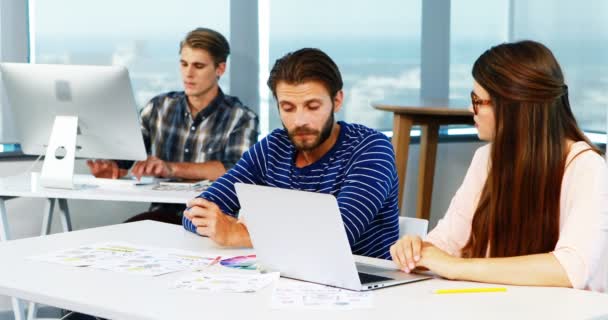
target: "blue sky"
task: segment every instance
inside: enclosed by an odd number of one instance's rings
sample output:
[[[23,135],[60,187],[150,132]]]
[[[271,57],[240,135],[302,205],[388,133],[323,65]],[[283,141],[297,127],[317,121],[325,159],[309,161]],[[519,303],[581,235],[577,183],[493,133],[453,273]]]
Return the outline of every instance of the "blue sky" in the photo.
[[[181,36],[189,30],[197,26],[204,26],[214,28],[225,34],[229,34],[229,20],[230,0],[176,0],[163,2],[140,0],[31,0],[34,9],[37,34],[44,36],[60,35],[67,36],[96,35],[111,36],[119,35],[136,36]],[[366,37],[375,36],[420,38],[421,10],[422,0],[356,0],[342,1],[320,0],[258,0],[270,4],[270,26],[273,37],[300,36],[310,37],[319,36],[351,36]],[[452,26],[455,36],[463,35],[484,38],[493,38],[506,32],[506,23],[505,12],[507,0],[482,1],[478,0],[452,0]]]
[[[186,32],[199,26],[204,26],[213,28],[227,35],[229,31],[229,1],[223,0],[177,0],[161,2],[157,1],[139,0],[29,0],[34,5],[36,33],[41,36],[51,36],[55,35],[74,36],[88,35],[93,36],[148,36],[161,37],[174,36],[180,39]]]

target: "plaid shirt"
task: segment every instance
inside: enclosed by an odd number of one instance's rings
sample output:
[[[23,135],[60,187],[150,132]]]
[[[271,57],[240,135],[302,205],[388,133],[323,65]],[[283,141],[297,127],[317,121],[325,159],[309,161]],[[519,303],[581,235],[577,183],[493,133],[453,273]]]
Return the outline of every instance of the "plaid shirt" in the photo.
[[[257,115],[250,109],[243,105],[237,97],[225,95],[220,89],[218,94],[209,104],[193,118],[188,107],[187,98],[184,92],[171,92],[154,97],[141,111],[140,116],[144,141],[148,154],[170,162],[194,162],[199,163],[211,161],[220,161],[227,170],[234,166],[245,151],[249,149],[257,140],[259,132]]]

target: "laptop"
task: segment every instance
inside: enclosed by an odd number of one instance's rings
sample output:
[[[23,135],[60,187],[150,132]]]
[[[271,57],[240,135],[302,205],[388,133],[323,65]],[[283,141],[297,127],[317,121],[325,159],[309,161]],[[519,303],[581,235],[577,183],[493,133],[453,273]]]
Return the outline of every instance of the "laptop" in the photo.
[[[256,253],[259,266],[264,270],[281,272],[281,276],[356,291],[365,291],[432,278],[426,275],[408,274],[400,271],[396,268],[386,268],[386,260],[366,258],[369,263],[356,263],[355,258],[351,251],[337,201],[334,195],[247,184],[236,183],[235,187],[241,207],[240,216],[246,224]]]

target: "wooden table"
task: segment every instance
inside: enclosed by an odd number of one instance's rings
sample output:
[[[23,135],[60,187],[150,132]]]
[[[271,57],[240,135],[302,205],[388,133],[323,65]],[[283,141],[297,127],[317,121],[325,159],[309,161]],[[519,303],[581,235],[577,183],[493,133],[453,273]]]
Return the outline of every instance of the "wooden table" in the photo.
[[[402,102],[397,104],[385,103],[373,103],[373,107],[379,110],[389,111],[394,113],[392,144],[395,150],[397,171],[400,183],[399,194],[399,207],[401,207],[404,192],[411,131],[413,125],[420,125],[421,129],[418,186],[416,213],[416,217],[429,220],[430,213],[436,154],[440,125],[461,124],[474,124],[472,114],[468,109],[469,102],[464,101],[419,99],[407,102]]]

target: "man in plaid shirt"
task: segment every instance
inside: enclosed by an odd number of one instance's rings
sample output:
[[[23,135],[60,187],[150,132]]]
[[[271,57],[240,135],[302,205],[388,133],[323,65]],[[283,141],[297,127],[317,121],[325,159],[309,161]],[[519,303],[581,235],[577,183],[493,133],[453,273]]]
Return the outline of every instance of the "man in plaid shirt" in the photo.
[[[230,51],[228,41],[219,33],[211,29],[199,28],[188,33],[186,37],[180,44],[180,67],[184,88],[183,92],[170,92],[154,97],[141,111],[142,132],[148,155],[147,160],[136,162],[131,169],[131,174],[139,178],[143,175],[191,180],[215,179],[221,176],[237,162],[245,151],[258,140],[258,119],[255,113],[243,105],[237,97],[225,95],[217,83],[226,70],[226,61]],[[150,211],[131,218],[128,222],[148,219],[177,224],[181,224],[181,217],[185,206],[173,204],[152,204]],[[97,177],[116,178],[126,175],[133,162],[108,160],[87,161],[90,171]]]

